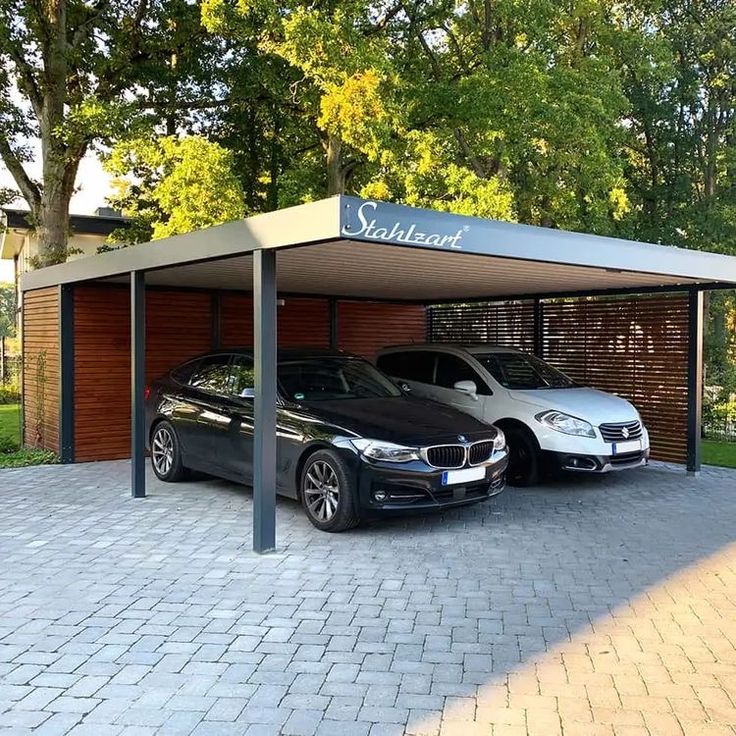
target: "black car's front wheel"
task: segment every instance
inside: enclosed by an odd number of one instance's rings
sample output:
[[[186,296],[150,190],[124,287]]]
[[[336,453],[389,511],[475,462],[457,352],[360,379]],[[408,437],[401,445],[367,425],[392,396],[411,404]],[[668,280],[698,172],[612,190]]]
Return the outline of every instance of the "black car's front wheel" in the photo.
[[[506,429],[506,434],[509,450],[509,466],[507,472],[507,480],[510,485],[520,487],[536,485],[540,481],[541,459],[538,444],[530,431],[519,428]]]
[[[357,488],[351,473],[344,462],[335,452],[328,450],[320,450],[311,455],[307,460],[302,471],[300,493],[302,504],[311,523],[320,530],[330,532],[341,532],[356,526],[359,522],[357,507]]]
[[[156,425],[151,437],[151,461],[154,472],[159,479],[168,482],[175,482],[182,479],[185,474],[182,458],[181,447],[174,427],[167,421],[163,421]]]

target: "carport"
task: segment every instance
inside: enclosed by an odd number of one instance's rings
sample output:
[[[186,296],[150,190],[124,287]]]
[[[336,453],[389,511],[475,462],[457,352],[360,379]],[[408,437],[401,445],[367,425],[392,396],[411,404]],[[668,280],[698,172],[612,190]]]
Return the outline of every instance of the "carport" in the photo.
[[[251,323],[255,370],[254,527],[253,548],[261,553],[275,548],[276,403],[277,333],[293,344],[321,343],[369,355],[383,344],[458,337],[469,329],[475,339],[525,342],[537,353],[554,350],[560,364],[588,373],[587,362],[611,354],[611,372],[642,376],[631,384],[642,398],[657,392],[662,411],[679,400],[684,410],[658,433],[678,432],[678,442],[662,445],[662,458],[685,460],[688,471],[699,471],[704,291],[736,287],[736,257],[480,219],[340,196],[184,235],[88,257],[27,274],[21,279],[25,368],[23,389],[25,442],[55,449],[64,463],[131,456],[133,497],[145,497],[144,391],[147,379],[210,347],[249,344]],[[581,365],[574,357],[588,350],[589,343],[598,346]],[[582,325],[596,324],[597,335]]]

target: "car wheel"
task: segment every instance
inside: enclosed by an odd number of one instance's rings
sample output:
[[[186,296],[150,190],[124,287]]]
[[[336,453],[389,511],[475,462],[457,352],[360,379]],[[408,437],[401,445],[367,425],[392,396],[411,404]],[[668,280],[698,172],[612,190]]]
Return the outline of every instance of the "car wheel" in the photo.
[[[155,475],[161,480],[168,482],[175,482],[181,480],[185,475],[185,469],[183,465],[181,449],[177,434],[172,425],[167,421],[163,421],[156,425],[151,438],[151,462]]]
[[[357,510],[357,488],[352,475],[341,458],[331,450],[321,450],[316,452],[307,459],[302,472],[300,493],[302,504],[311,523],[320,530],[328,532],[341,532],[356,526],[360,522]]]
[[[507,481],[511,486],[523,487],[537,484],[540,479],[540,455],[538,445],[530,431],[517,428],[506,429],[507,440],[509,449],[509,465],[507,471]]]

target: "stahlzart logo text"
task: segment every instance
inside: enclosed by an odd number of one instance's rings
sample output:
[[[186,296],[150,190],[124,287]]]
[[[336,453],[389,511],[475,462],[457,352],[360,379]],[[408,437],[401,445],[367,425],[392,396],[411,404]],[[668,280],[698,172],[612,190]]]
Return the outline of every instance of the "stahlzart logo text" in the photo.
[[[406,223],[399,221],[387,224],[378,220],[375,215],[380,203],[373,201],[365,201],[357,210],[358,225],[356,230],[348,225],[343,226],[342,234],[349,237],[361,236],[367,239],[381,241],[433,246],[439,248],[463,249],[460,243],[464,233],[470,229],[466,226],[453,233],[447,234],[421,231],[416,223]]]

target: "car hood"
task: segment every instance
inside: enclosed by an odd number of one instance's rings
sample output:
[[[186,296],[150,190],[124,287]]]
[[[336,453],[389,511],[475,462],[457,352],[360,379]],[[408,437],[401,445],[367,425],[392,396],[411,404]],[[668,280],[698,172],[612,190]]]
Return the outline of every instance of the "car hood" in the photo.
[[[639,418],[636,410],[630,402],[615,395],[594,389],[581,387],[579,388],[514,391],[510,392],[512,397],[516,400],[537,407],[541,410],[548,409],[555,409],[587,421],[596,426],[603,423],[635,421]]]
[[[313,417],[361,437],[415,446],[448,442],[458,442],[458,435],[462,434],[470,441],[495,436],[495,428],[451,407],[433,401],[412,397],[377,398],[311,402],[303,405]]]

